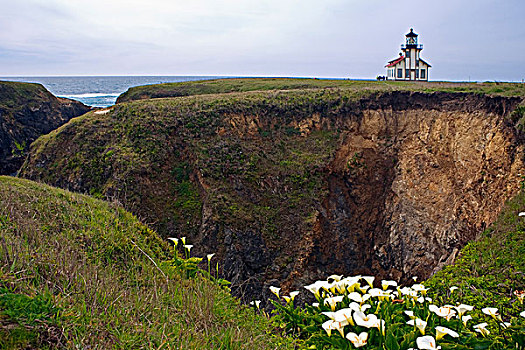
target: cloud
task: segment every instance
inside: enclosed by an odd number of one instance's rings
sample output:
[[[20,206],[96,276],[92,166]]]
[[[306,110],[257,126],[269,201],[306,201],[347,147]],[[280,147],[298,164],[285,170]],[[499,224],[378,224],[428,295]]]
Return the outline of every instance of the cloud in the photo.
[[[525,9],[525,4],[518,0],[497,1],[487,0],[425,2],[414,5],[414,1],[360,0],[262,0],[254,2],[245,0],[198,0],[186,1],[148,0],[93,0],[88,2],[76,0],[0,0],[0,74],[22,75],[42,68],[40,74],[185,74],[322,76],[371,78],[383,73],[384,63],[397,55],[404,34],[413,26],[425,47],[422,55],[434,65],[430,78],[465,79],[470,75],[484,79],[489,65],[501,60],[500,74],[503,78],[521,80],[518,73],[525,58],[525,52],[517,48],[525,46],[525,31],[520,15]],[[466,63],[476,61],[477,65]]]

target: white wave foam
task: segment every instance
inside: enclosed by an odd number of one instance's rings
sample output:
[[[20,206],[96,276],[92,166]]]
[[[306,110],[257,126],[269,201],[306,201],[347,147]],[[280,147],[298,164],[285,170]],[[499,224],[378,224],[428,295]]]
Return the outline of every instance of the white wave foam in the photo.
[[[107,97],[117,97],[121,94],[119,93],[86,93],[84,94],[79,94],[65,95],[61,95],[58,97],[69,98],[88,98]]]

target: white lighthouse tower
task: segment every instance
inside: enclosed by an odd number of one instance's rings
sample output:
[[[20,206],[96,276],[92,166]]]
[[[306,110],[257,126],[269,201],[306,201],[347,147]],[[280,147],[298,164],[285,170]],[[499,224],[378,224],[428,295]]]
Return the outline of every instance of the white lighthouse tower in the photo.
[[[389,61],[387,65],[385,66],[387,70],[387,80],[422,81],[428,81],[428,71],[431,65],[424,61],[420,56],[423,46],[418,43],[418,34],[414,33],[412,27],[406,37],[406,41],[404,45],[401,45],[402,52],[399,57],[393,60]]]

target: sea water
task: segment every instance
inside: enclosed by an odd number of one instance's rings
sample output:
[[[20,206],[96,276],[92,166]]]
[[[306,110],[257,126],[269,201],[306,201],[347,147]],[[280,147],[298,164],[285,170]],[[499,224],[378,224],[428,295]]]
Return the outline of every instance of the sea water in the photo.
[[[215,76],[62,76],[60,77],[0,77],[0,80],[40,83],[56,96],[77,100],[89,106],[98,107],[107,107],[115,104],[117,97],[131,87],[136,86],[165,83],[215,79],[227,77]]]

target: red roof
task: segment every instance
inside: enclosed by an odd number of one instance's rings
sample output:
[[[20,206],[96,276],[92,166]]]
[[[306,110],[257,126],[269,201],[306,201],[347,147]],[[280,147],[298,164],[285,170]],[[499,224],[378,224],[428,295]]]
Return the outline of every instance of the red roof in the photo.
[[[390,67],[394,66],[405,58],[404,54],[403,56],[401,56],[393,60],[389,61],[389,65],[388,63],[385,67]]]

